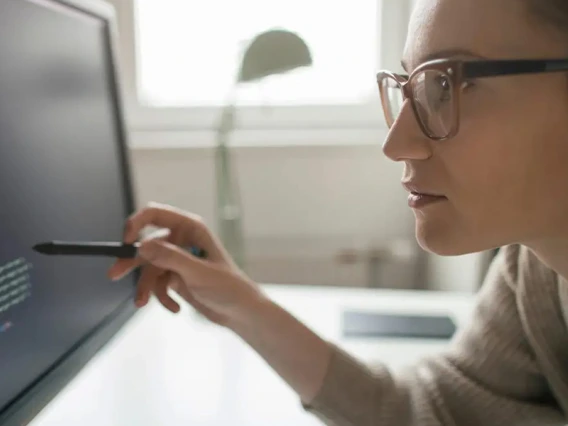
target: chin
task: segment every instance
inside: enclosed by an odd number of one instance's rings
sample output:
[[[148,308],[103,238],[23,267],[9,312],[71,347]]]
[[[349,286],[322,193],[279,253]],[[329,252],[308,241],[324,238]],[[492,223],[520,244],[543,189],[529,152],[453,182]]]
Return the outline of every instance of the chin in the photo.
[[[423,250],[441,256],[458,256],[481,252],[499,246],[498,244],[492,244],[488,241],[484,241],[479,235],[475,235],[464,232],[462,228],[445,223],[438,226],[427,221],[417,221],[416,226],[416,238],[418,243]]]

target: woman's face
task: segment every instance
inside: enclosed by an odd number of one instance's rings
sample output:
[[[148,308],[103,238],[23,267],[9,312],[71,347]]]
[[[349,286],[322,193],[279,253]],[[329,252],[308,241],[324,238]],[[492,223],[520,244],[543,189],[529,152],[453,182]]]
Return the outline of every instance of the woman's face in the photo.
[[[512,243],[525,243],[568,235],[568,78],[565,73],[544,73],[538,74],[477,79],[463,90],[460,105],[460,129],[458,135],[446,141],[429,140],[421,131],[408,101],[404,105],[384,144],[384,152],[390,159],[404,163],[403,179],[423,192],[443,195],[446,199],[415,208],[417,239],[424,249],[443,255],[456,255],[480,251]],[[411,19],[403,60],[408,74],[427,59],[456,57],[471,59],[471,55],[489,59],[533,59],[568,57],[568,33],[563,35],[530,17],[522,0],[418,0]]]

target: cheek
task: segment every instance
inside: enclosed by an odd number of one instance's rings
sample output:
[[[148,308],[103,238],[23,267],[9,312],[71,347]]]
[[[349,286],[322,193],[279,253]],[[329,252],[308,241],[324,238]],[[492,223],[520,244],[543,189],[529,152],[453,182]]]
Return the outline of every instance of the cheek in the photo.
[[[500,140],[513,137],[507,129],[487,125],[482,127],[478,126],[470,130],[464,125],[463,139],[449,150],[447,158],[448,170],[452,182],[451,195],[458,215],[463,221],[464,229],[470,229],[473,234],[485,228],[491,222],[502,222],[511,214],[511,210],[518,209],[523,184],[517,175],[518,170],[522,169],[518,156],[512,154]]]
[[[550,236],[557,236],[559,232],[568,231],[568,197],[564,196],[568,175],[568,102],[558,96],[559,85],[553,90],[538,89],[527,93],[516,88],[506,95],[497,91],[481,96],[471,96],[462,110],[461,127],[457,137],[434,146],[435,168],[449,198],[448,204],[439,204],[417,214],[417,237],[423,248],[442,255],[456,255],[486,250],[495,247]]]
[[[561,196],[568,178],[568,127],[562,111],[568,112],[564,105],[551,105],[549,96],[546,100],[534,99],[530,102],[509,102],[487,108],[483,113],[464,120],[462,130],[454,144],[449,144],[444,156],[456,201],[456,212],[463,221],[462,225],[479,238],[489,234],[505,239],[525,238],[534,233],[543,232],[543,225],[563,219],[568,211],[568,202]],[[498,241],[502,244],[510,241]]]

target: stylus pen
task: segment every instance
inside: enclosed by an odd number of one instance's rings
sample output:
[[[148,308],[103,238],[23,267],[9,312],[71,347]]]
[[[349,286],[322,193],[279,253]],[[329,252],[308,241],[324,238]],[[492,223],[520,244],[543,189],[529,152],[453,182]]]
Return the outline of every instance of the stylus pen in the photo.
[[[33,246],[33,250],[39,253],[47,255],[67,255],[90,256],[103,256],[119,258],[133,258],[137,256],[137,252],[140,245],[139,241],[133,244],[125,244],[121,242],[81,242],[59,241],[51,241],[39,243]],[[205,251],[196,247],[191,247],[187,250],[192,254],[200,258],[204,258],[207,256]]]

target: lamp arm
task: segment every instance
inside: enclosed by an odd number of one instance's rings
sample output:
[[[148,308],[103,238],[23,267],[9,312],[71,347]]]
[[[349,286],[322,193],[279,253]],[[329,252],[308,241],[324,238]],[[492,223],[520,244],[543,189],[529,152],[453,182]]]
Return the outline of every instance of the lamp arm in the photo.
[[[237,176],[232,167],[231,154],[228,145],[229,135],[234,128],[235,108],[234,103],[230,102],[223,108],[217,131],[217,135],[215,151],[215,166],[217,190],[216,213],[220,237],[225,247],[231,255],[238,266],[243,269],[245,268],[244,237],[242,227],[242,209]]]

